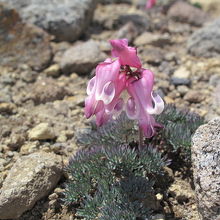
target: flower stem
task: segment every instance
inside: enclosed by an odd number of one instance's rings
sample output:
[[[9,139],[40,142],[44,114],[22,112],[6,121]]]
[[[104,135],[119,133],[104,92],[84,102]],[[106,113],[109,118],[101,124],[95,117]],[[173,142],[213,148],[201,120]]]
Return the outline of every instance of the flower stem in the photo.
[[[138,147],[139,151],[141,151],[143,147],[143,132],[141,128],[139,126],[139,146]]]

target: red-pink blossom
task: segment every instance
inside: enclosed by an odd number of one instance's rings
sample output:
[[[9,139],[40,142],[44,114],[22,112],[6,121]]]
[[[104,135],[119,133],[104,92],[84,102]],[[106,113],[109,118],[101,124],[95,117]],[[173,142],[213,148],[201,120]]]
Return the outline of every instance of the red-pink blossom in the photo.
[[[112,53],[113,59],[108,58],[97,66],[95,76],[88,82],[87,91],[88,96],[85,101],[85,116],[89,119],[92,115],[96,115],[96,124],[100,126],[106,123],[109,119],[117,117],[124,109],[127,115],[130,119],[134,119],[138,121],[140,127],[143,131],[144,135],[149,138],[155,134],[155,127],[159,126],[154,119],[152,115],[159,114],[163,111],[164,105],[163,100],[153,92],[154,74],[149,70],[143,69],[139,58],[137,52],[136,48],[128,46],[128,42],[127,39],[122,39],[118,40],[111,40],[110,42],[113,48]],[[126,98],[121,95],[126,92],[128,97]],[[137,68],[133,71],[130,67]]]
[[[127,102],[125,107],[127,115],[130,119],[137,119],[139,123],[140,128],[143,130],[145,136],[148,137],[152,137],[155,133],[155,127],[158,127],[158,125],[155,121],[152,115],[159,114],[163,111],[164,107],[164,103],[160,96],[154,93],[153,92],[154,75],[153,74],[150,70],[142,69],[140,71],[140,79],[138,80],[135,78],[130,78],[128,81],[127,86],[127,90],[130,95],[130,97]]]
[[[153,7],[156,3],[156,0],[147,0],[146,4],[146,8],[149,9]]]
[[[118,57],[119,60],[121,65],[128,65],[131,67],[139,68],[142,66],[139,57],[137,56],[137,52],[136,48],[128,46],[128,40],[126,39],[119,39],[115,40],[110,40],[110,42],[113,48],[112,51],[112,57]]]

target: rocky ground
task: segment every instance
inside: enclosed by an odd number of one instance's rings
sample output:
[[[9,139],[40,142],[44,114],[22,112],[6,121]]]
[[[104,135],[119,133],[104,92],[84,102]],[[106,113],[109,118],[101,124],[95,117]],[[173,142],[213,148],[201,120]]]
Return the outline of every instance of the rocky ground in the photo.
[[[180,107],[188,108],[209,120],[220,115],[220,13],[218,0],[199,0],[203,9],[196,8],[185,1],[160,1],[156,7],[147,11],[143,8],[145,1],[120,0],[116,1],[101,1],[96,6],[96,1],[90,0],[59,1],[59,5],[48,2],[45,6],[43,1],[0,0],[0,138],[0,219],[36,220],[41,219],[74,219],[74,213],[63,204],[63,191],[67,177],[63,170],[69,159],[78,148],[75,139],[75,135],[78,130],[86,125],[87,121],[84,117],[83,111],[86,83],[93,73],[96,65],[110,54],[110,46],[107,40],[118,38],[128,38],[131,45],[136,46],[144,67],[153,70],[156,80],[155,87],[167,103],[174,103]],[[158,194],[158,200],[164,204],[166,216],[158,214],[154,219],[193,220],[199,220],[190,174],[185,178],[182,171],[167,170],[174,181],[169,190],[169,199],[165,200]]]

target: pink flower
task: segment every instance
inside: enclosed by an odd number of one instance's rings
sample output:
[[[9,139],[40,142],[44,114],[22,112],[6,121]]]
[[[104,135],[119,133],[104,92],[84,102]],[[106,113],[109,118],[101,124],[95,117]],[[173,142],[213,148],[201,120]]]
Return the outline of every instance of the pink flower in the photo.
[[[130,78],[128,82],[127,89],[131,97],[128,100],[126,104],[126,110],[127,116],[131,119],[137,119],[139,123],[140,128],[143,130],[145,136],[149,138],[153,136],[155,133],[155,127],[158,127],[158,125],[155,121],[152,115],[155,114],[159,114],[163,111],[164,107],[164,103],[160,96],[152,92],[153,89],[154,77],[153,73],[150,70],[142,69],[140,71],[140,79],[138,80],[135,78]],[[154,103],[154,108],[153,106]]]
[[[150,9],[151,8],[156,4],[156,0],[147,0],[146,5],[146,9]]]
[[[128,118],[138,120],[139,126],[143,131],[144,135],[149,138],[155,134],[155,127],[161,126],[155,122],[153,115],[159,114],[163,111],[164,105],[163,100],[153,92],[154,75],[151,71],[141,68],[141,63],[139,57],[138,58],[136,48],[130,47],[129,48],[127,39],[123,39],[119,40],[111,40],[110,42],[113,48],[112,51],[112,55],[116,58],[113,60],[109,58],[104,61],[105,62],[99,64],[96,68],[96,75],[88,82],[87,91],[88,96],[85,101],[85,114],[88,119],[94,114],[96,117],[96,124],[100,126],[106,123],[110,119],[116,117],[125,109]],[[129,96],[128,99],[122,98],[122,92],[126,92]],[[130,67],[138,68],[133,71]]]
[[[121,64],[122,65],[128,65],[132,67],[140,68],[141,67],[141,63],[139,57],[137,56],[137,52],[136,48],[128,46],[128,40],[126,39],[121,39],[117,40],[110,40],[110,42],[113,48],[112,51],[112,56],[114,57],[118,57]]]
[[[97,125],[99,126],[106,122],[111,116],[111,112],[113,111],[115,112],[118,107],[119,97],[121,93],[125,86],[125,81],[126,77],[125,74],[119,74],[120,66],[119,60],[112,61],[111,59],[106,59],[104,62],[99,64],[96,68],[96,75],[89,82],[87,88],[87,94],[88,96],[85,101],[85,115],[88,119],[93,115],[97,115]]]

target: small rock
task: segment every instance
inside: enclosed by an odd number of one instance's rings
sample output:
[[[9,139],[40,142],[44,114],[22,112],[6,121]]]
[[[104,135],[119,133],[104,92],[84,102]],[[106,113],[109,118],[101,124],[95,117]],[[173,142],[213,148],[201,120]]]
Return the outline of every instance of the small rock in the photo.
[[[53,194],[49,195],[48,199],[49,197],[49,200],[56,200],[58,197],[59,196],[55,193],[51,193]]]
[[[183,85],[187,85],[188,87],[191,83],[190,79],[185,78],[181,78],[173,77],[171,79],[172,84],[174,84],[176,86]]]
[[[19,11],[24,21],[34,24],[42,28],[50,33],[55,36],[56,40],[61,41],[73,41],[77,39],[83,32],[87,27],[89,23],[92,19],[93,14],[96,4],[96,0],[55,0],[51,1],[39,0],[33,0],[29,1],[25,0],[0,0],[0,2],[4,2],[8,4],[12,7]],[[41,53],[38,54],[41,55]]]
[[[71,44],[68,42],[52,42],[51,45],[53,53],[54,54],[53,61],[55,64],[59,64],[65,51],[70,48],[72,44]]]
[[[184,100],[188,101],[192,103],[200,103],[203,99],[204,101],[204,97],[202,93],[198,91],[190,90],[189,93],[188,91],[184,97]]]
[[[11,94],[10,94],[6,91],[0,91],[0,102],[7,102],[5,103],[10,102],[12,101]]]
[[[190,89],[186,86],[182,85],[178,86],[177,85],[177,90],[180,94],[180,95],[184,96],[189,90]]]
[[[60,85],[58,81],[52,78],[41,77],[43,78],[39,78],[34,84],[30,84],[28,90],[30,92],[25,99],[26,100],[30,99],[33,100],[36,105],[37,105],[41,103],[52,102],[56,100],[60,100],[64,98],[65,95],[68,95],[68,91],[66,89],[64,85],[61,84]]]
[[[44,73],[48,76],[55,77],[59,76],[60,72],[60,68],[58,64],[54,64],[52,65],[46,69],[45,68]]]
[[[120,25],[119,27],[118,21],[119,17],[124,14],[125,14],[129,11],[130,7],[129,5],[123,4],[119,6],[121,7],[115,7],[115,5],[114,4],[104,5],[98,4],[96,9],[94,15],[93,21],[106,29],[110,30],[116,28],[120,29],[119,28],[124,25]]]
[[[22,146],[25,141],[25,137],[26,138],[24,134],[20,133],[12,132],[12,133],[10,137],[11,138],[6,139],[5,144],[8,144],[6,145],[10,148],[9,149],[13,150],[17,150],[20,146]]]
[[[162,214],[158,214],[156,215],[155,215],[150,219],[155,220],[165,220],[165,216]]]
[[[169,188],[169,192],[174,198],[175,196],[177,200],[180,204],[184,204],[183,203],[188,201],[189,199],[193,197],[193,192],[191,188],[189,183],[183,180],[182,180],[179,179],[175,181]]]
[[[166,104],[170,104],[174,103],[174,100],[171,98],[167,96],[165,96],[164,99]]]
[[[132,42],[138,34],[138,30],[137,29],[133,23],[134,22],[128,22],[128,23],[121,27],[113,38],[116,39],[120,39],[127,38],[128,40],[128,42]]]
[[[190,38],[188,39],[187,46],[188,52],[192,54],[192,55],[204,57],[213,57],[220,56],[220,19],[218,19],[206,26],[194,32]]]
[[[209,80],[209,84],[215,87],[219,84],[220,84],[220,74],[214,74],[216,75],[212,75]]]
[[[148,30],[149,28],[149,22],[148,18],[144,13],[140,13],[139,11],[131,13],[128,12],[128,10],[125,14],[121,14],[116,21],[116,27],[119,23],[119,25],[123,25],[127,24],[127,23],[132,21],[132,22],[135,26],[136,27],[139,34],[143,32],[143,30]]]
[[[165,60],[168,61],[176,61],[176,59],[178,55],[174,52],[168,52],[165,56]]]
[[[190,75],[190,72],[183,66],[179,68],[174,72],[173,77],[180,78],[188,79]]]
[[[56,136],[53,131],[53,130],[48,123],[41,123],[39,124],[31,130],[30,130],[28,134],[28,138],[31,140],[41,140],[54,139]]]
[[[37,71],[31,70],[30,66],[29,69],[25,70],[20,73],[20,76],[23,82],[29,83],[33,83],[35,80],[36,82],[36,80],[38,76],[39,75]]]
[[[213,101],[212,103],[213,109],[215,109],[216,112],[219,116],[220,114],[220,95],[219,97],[220,91],[220,84],[219,82],[214,91],[213,97]]]
[[[15,104],[11,103],[0,103],[0,113],[5,113],[10,114],[15,113],[16,108],[17,108]]]
[[[0,159],[0,171],[1,173],[4,169],[4,166],[7,162],[5,159],[1,158]]]
[[[107,52],[111,51],[111,45],[109,44],[110,43],[104,40],[101,41],[98,41],[99,47],[102,52]]]
[[[161,65],[160,65],[158,70],[163,73],[170,76],[172,73],[173,75],[174,69],[174,68],[171,63],[166,61],[162,61]]]
[[[61,157],[50,153],[41,152],[37,152],[29,155],[28,156],[24,156],[18,159],[9,172],[5,180],[1,189],[0,200],[0,207],[1,219],[17,218],[21,216],[24,212],[32,208],[37,201],[47,195],[56,185],[61,177],[62,169],[61,163],[62,163]]]
[[[157,200],[162,201],[163,197],[163,195],[159,193],[157,194],[156,195]]]
[[[21,154],[24,155],[32,153],[35,151],[37,151],[39,144],[39,142],[37,141],[33,141],[35,142],[28,142],[21,146],[20,151]]]
[[[61,131],[60,135],[58,136],[56,141],[58,142],[62,142],[60,143],[65,142],[67,141],[67,136],[66,138],[65,132]],[[59,148],[58,150],[60,150]]]
[[[163,47],[169,44],[171,44],[171,39],[169,35],[167,34],[162,34],[164,35],[158,34],[157,34],[149,32],[145,32],[135,39],[134,44],[137,46],[147,45],[151,45],[159,47]]]
[[[182,1],[178,1],[172,5],[168,11],[168,16],[178,21],[185,22],[193,25],[200,26],[204,24],[208,19],[208,15],[203,11],[202,10],[191,5],[186,2]]]
[[[36,70],[41,70],[46,67],[49,63],[52,57],[52,53],[51,48],[49,43],[50,39],[49,35],[45,32],[39,28],[33,25],[27,24],[29,25],[23,23],[18,13],[14,10],[6,7],[0,4],[0,24],[1,28],[0,39],[0,66],[10,66],[17,67],[18,64],[27,64]],[[2,0],[0,0],[1,4]],[[6,1],[8,4],[8,0]]]
[[[153,47],[148,48],[144,49],[144,50],[141,54],[141,56],[142,60],[147,62],[153,65],[157,65],[161,64],[164,57],[164,53],[165,53],[162,49]]]
[[[81,74],[89,74],[92,70],[99,62],[104,61],[105,57],[106,57],[104,53],[102,53],[96,42],[92,40],[90,40],[86,42],[82,42],[73,46],[65,52],[60,62],[60,65],[63,72],[68,74],[71,73],[75,72]]]
[[[86,94],[79,94],[81,93],[74,95],[76,96],[71,96],[66,99],[66,100],[71,101],[76,105],[83,107],[84,106],[85,98]]]
[[[192,147],[192,158],[193,168],[194,182],[197,199],[197,202],[199,207],[199,211],[201,215],[203,220],[216,220],[220,217],[219,213],[220,207],[220,193],[219,189],[220,183],[220,147],[220,118],[216,118],[211,121],[207,124],[200,126],[197,130],[192,139],[193,146]]]

